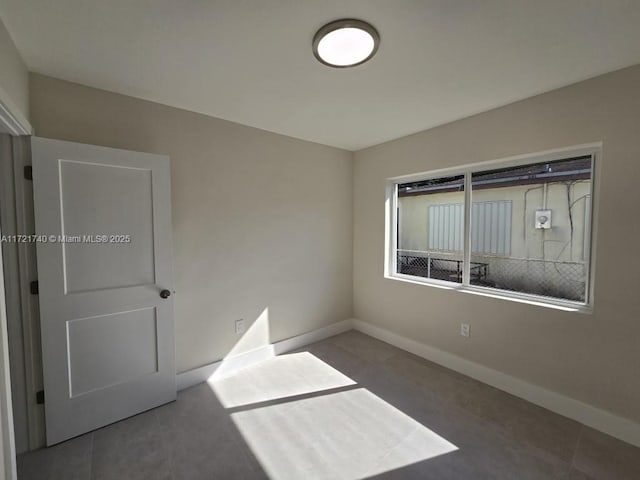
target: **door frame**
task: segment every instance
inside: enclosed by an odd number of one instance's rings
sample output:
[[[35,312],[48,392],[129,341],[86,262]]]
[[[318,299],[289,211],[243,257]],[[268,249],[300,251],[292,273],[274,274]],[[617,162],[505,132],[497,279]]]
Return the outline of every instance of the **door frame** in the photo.
[[[4,274],[2,258],[0,254],[0,387],[0,455],[2,462],[2,470],[3,478],[10,479],[17,479],[17,474],[15,440],[13,421],[12,401],[10,375],[9,360],[9,348],[7,330],[7,323],[5,295]]]
[[[9,355],[8,322],[6,306],[3,259],[0,254],[0,383],[2,387],[0,392],[0,471],[4,478],[15,480],[17,476],[16,450],[13,417],[13,410],[11,372],[9,364]],[[29,122],[13,103],[2,87],[0,85],[0,131],[8,133],[11,137],[12,142],[20,136],[30,136],[33,130]],[[13,183],[13,177],[7,178],[3,177],[3,181],[0,185],[0,189],[4,191],[7,186],[7,182]],[[18,375],[24,375],[24,371],[19,371]],[[28,405],[24,405],[19,408],[26,409]],[[13,165],[13,157],[10,161]]]
[[[5,287],[8,321],[8,333],[15,427],[15,438],[17,454],[44,446],[44,406],[37,403],[36,393],[43,388],[39,325],[38,296],[30,294],[30,281],[37,279],[35,245],[28,243],[7,243],[3,245],[4,264],[5,271],[11,281]],[[31,181],[24,178],[24,167],[31,164],[30,151],[30,136],[11,137],[12,157],[0,165],[2,173],[2,203],[0,209],[5,235],[30,234],[35,232],[33,205],[33,195]]]

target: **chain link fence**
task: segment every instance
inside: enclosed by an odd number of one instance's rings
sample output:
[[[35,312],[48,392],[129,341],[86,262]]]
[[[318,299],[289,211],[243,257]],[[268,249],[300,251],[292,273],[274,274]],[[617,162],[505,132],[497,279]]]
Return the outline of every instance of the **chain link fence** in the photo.
[[[585,262],[573,262],[473,255],[470,266],[470,284],[489,287],[510,291],[539,295],[581,302],[585,302],[587,268]],[[452,254],[444,252],[411,251],[399,250],[397,258],[397,273],[462,283],[462,261],[461,254]]]
[[[437,254],[430,252],[413,251],[409,252],[405,251],[399,251],[398,256],[397,271],[404,274],[461,283],[462,279],[463,259],[457,255],[440,252]],[[480,280],[486,277],[488,272],[488,263],[474,262],[471,263],[471,278]]]
[[[499,258],[495,257],[486,259],[489,264],[489,273],[483,282],[477,282],[471,281],[472,284],[492,287],[505,290],[551,297],[581,302],[585,302],[586,286],[586,264],[582,262],[575,262],[513,258]]]

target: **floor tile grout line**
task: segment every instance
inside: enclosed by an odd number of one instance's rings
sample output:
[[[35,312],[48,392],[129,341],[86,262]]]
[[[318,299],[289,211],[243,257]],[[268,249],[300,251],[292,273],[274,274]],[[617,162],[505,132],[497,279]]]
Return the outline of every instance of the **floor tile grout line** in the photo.
[[[94,474],[93,470],[94,462],[95,437],[95,431],[92,431],[91,434],[90,450],[89,463],[89,478],[90,480],[94,480]]]
[[[373,466],[374,468],[381,464],[384,460],[394,453],[412,434],[419,430],[419,426],[414,426],[405,436],[397,441],[393,446],[389,448],[385,455],[379,458],[377,462]]]
[[[583,437],[585,428],[586,428],[584,424],[581,424],[581,426],[577,441],[576,442],[570,464],[571,468],[577,468],[575,464],[575,461],[582,438]]]
[[[166,436],[164,432],[162,423],[157,409],[154,409],[154,417],[158,434],[160,437],[164,448],[165,448],[167,456],[168,456],[169,470],[171,480],[175,480],[174,463],[174,457],[173,452]],[[157,408],[163,408],[161,406]]]
[[[91,480],[95,480],[95,475],[93,469],[95,453],[96,445],[96,431],[92,431],[94,432],[91,432],[91,455],[89,458],[89,479]]]

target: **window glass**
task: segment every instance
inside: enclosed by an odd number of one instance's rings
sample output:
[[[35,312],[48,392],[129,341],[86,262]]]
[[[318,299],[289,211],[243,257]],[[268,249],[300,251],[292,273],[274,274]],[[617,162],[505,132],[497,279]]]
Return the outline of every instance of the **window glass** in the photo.
[[[396,184],[397,249],[392,256],[398,274],[461,284],[465,286],[481,287],[588,304],[588,288],[591,230],[592,154],[558,160],[525,164],[513,167],[490,170],[469,170],[460,174]],[[469,258],[464,257],[468,234]],[[465,184],[471,186],[469,195],[465,196]],[[468,207],[469,218],[464,217]]]
[[[404,274],[459,283],[462,282],[464,239],[464,175],[459,175],[401,184],[398,185],[398,230],[397,272]]]
[[[586,300],[586,283],[588,268],[588,248],[590,233],[591,156],[476,173],[472,173],[472,193],[473,205],[471,219],[472,247],[470,284],[582,302]]]

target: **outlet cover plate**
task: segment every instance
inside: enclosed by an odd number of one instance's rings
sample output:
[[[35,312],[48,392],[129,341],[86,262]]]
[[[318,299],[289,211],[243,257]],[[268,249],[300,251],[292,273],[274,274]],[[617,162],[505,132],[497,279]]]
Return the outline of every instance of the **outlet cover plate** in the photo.
[[[470,336],[470,325],[468,324],[461,324],[460,327],[460,335],[469,338]]]
[[[241,334],[245,332],[245,323],[244,319],[239,319],[235,321],[235,333],[237,334]]]

